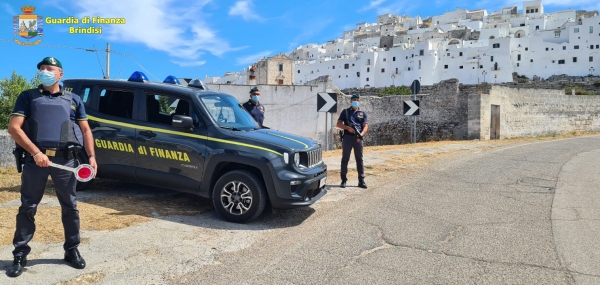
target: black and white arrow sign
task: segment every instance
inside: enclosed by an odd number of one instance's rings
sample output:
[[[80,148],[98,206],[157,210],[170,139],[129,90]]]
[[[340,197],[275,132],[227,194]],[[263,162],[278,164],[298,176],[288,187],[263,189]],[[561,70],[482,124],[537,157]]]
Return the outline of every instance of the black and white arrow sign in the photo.
[[[409,101],[404,101],[404,115],[408,116],[419,115],[419,100],[413,100]]]
[[[337,93],[331,93],[319,92],[317,98],[317,111],[320,112],[328,112],[333,113],[337,112]]]

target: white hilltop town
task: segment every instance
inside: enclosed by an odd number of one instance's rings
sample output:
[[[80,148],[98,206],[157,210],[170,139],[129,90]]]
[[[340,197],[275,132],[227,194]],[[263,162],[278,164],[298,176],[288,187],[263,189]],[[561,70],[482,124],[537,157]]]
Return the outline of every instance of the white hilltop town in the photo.
[[[291,52],[263,59],[240,72],[228,72],[222,77],[206,77],[207,83],[248,85],[267,84],[303,85],[321,76],[330,75],[338,88],[384,87],[394,85],[410,85],[414,79],[419,79],[423,85],[431,85],[447,79],[456,78],[463,84],[496,83],[513,82],[513,75],[542,80],[554,75],[583,76],[597,76],[600,71],[600,18],[597,11],[576,10],[572,9],[545,13],[542,1],[525,1],[520,11],[517,6],[507,7],[488,14],[487,10],[474,10],[459,9],[436,16],[425,18],[386,14],[378,16],[377,23],[359,23],[354,30],[344,32],[342,37],[323,44],[308,44],[297,48]]]

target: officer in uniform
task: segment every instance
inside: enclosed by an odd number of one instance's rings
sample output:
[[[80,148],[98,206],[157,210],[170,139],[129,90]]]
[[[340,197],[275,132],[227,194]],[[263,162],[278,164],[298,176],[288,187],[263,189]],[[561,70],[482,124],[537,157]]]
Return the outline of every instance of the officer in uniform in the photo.
[[[14,260],[12,266],[7,268],[6,274],[12,278],[21,275],[31,249],[28,244],[33,237],[35,230],[34,218],[39,204],[43,196],[49,174],[55,186],[56,194],[62,209],[62,221],[65,237],[64,249],[65,251],[64,260],[74,268],[82,269],[87,265],[77,249],[80,243],[80,224],[79,213],[76,206],[76,189],[77,181],[73,173],[50,166],[50,162],[76,168],[76,152],[83,144],[91,165],[97,173],[97,166],[94,154],[93,136],[87,121],[87,117],[82,100],[78,95],[65,91],[58,82],[63,76],[62,63],[54,57],[45,57],[37,66],[41,83],[37,88],[24,91],[18,96],[10,119],[8,132],[18,145],[26,154],[22,172],[21,203],[16,219],[16,229],[13,241],[15,248],[13,252]]]
[[[261,127],[263,127],[264,115],[265,110],[264,105],[260,104],[259,100],[260,98],[260,92],[257,87],[253,87],[250,91],[250,98],[247,102],[243,104],[243,106],[252,116],[255,120],[257,122],[258,122]]]
[[[337,122],[336,127],[343,130],[344,133],[342,143],[341,177],[342,181],[340,187],[345,188],[346,186],[348,169],[347,168],[352,149],[354,149],[355,160],[356,160],[359,182],[358,186],[362,188],[368,188],[364,180],[363,149],[363,141],[355,132],[359,132],[361,136],[365,136],[368,131],[368,122],[367,113],[359,109],[360,101],[360,94],[353,94],[351,97],[351,107],[342,111]]]

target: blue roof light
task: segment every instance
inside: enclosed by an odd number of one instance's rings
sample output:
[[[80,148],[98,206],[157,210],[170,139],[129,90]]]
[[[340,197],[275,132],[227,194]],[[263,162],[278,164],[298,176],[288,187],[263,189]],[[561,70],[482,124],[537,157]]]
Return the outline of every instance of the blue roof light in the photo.
[[[180,82],[175,76],[169,75],[163,82],[163,83],[167,83],[181,85]]]
[[[133,73],[128,80],[128,81],[139,82],[145,82],[149,81],[146,75],[143,73],[139,71],[137,71]]]

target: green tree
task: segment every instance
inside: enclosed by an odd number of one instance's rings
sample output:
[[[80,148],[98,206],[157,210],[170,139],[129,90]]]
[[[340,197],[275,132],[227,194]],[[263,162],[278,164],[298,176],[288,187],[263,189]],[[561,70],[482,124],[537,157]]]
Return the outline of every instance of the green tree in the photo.
[[[7,129],[10,116],[14,107],[14,105],[19,94],[25,90],[29,89],[34,88],[39,85],[39,79],[36,77],[32,79],[28,82],[26,78],[20,75],[19,76],[14,70],[11,77],[0,80],[0,129]]]

